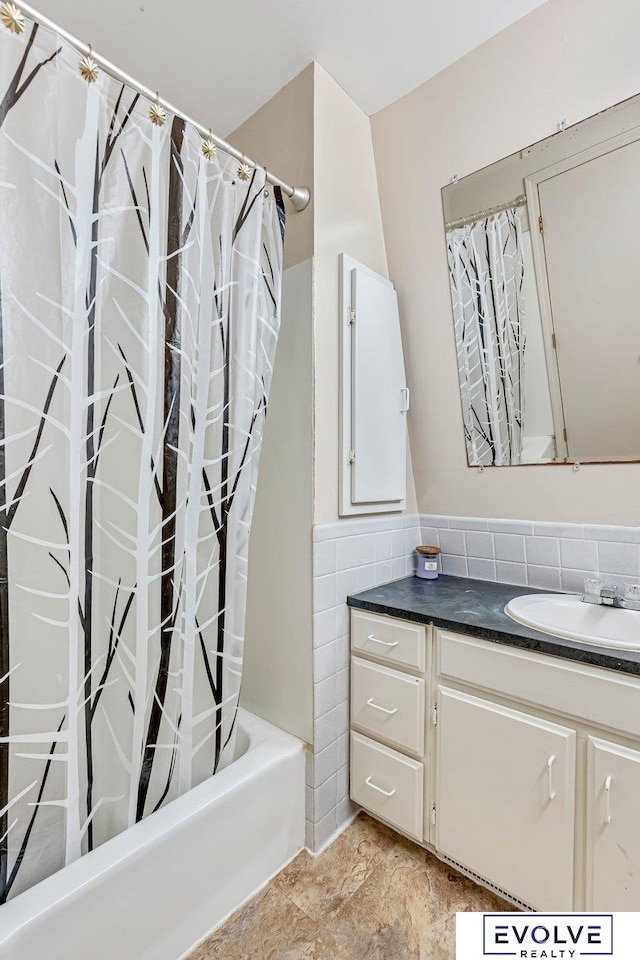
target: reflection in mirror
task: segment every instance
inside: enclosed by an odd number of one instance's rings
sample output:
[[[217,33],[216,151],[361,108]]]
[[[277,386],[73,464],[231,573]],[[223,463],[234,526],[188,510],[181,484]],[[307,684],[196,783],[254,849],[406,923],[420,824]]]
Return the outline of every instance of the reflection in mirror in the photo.
[[[640,97],[636,97],[444,188],[443,196],[448,262],[465,439],[469,466],[513,465],[539,463],[640,460],[640,315],[636,279],[640,266]]]

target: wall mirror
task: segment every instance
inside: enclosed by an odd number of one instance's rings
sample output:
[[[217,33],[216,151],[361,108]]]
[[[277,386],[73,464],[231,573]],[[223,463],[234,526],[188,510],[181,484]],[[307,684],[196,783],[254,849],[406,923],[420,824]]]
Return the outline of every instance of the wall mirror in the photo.
[[[640,95],[622,103],[443,188],[444,218],[464,429],[469,466],[640,460]]]

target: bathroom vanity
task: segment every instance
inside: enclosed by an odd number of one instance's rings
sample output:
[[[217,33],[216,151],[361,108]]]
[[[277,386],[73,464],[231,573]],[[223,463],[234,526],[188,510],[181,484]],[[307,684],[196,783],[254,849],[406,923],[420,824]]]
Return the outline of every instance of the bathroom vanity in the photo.
[[[510,619],[503,609],[513,597],[541,591],[502,584],[443,576],[429,584],[411,577],[351,597],[351,797],[357,804],[467,874],[525,908],[545,911],[640,910],[640,651],[612,650],[542,634]]]

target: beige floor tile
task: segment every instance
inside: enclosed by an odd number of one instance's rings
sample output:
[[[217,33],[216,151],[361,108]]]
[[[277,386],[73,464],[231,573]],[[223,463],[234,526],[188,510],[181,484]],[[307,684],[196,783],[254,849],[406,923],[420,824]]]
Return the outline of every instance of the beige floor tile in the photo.
[[[510,906],[470,881],[423,849],[363,814],[317,859],[303,852],[273,882],[202,945],[189,960],[385,960],[453,960],[455,953],[455,912],[475,910],[496,911],[511,910]]]
[[[326,930],[351,951],[355,960],[451,960],[455,955],[455,915],[458,910],[502,910],[509,909],[502,901],[452,870],[427,853],[423,861],[412,849],[397,845],[380,863],[338,913],[326,925]]]
[[[309,952],[317,942],[322,932],[317,923],[307,916],[274,886],[270,885],[235,914],[194,953],[189,960],[270,960],[301,960],[308,957],[316,959],[316,955]]]
[[[392,846],[386,835],[378,832],[372,820],[360,817],[325,851],[319,857],[313,857],[304,851],[272,882],[301,909],[315,920],[325,919],[337,913],[348,899],[353,895]]]

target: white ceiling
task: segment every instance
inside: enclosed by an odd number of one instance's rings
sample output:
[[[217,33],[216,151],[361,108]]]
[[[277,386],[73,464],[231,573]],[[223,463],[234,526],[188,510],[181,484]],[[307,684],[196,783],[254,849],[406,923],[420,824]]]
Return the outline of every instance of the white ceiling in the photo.
[[[546,0],[107,0],[35,0],[35,6],[56,22],[93,45],[95,49],[194,118],[224,135],[234,129],[315,58],[369,115],[403,95]]]

